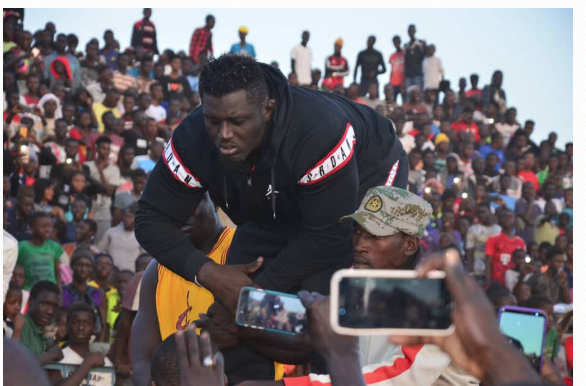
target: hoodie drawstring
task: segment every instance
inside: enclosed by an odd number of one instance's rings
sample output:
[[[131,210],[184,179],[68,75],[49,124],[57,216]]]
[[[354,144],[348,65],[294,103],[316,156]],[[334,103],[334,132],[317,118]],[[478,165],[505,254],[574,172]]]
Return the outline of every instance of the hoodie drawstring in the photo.
[[[276,220],[276,194],[275,194],[277,187],[276,189],[274,174],[274,167],[271,167],[271,184],[272,188],[271,195],[271,199],[273,214],[273,219]]]

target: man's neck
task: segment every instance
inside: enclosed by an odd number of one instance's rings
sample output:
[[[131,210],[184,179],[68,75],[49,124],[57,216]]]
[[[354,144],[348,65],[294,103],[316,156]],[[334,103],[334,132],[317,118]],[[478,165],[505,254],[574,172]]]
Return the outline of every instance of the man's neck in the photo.
[[[87,343],[77,344],[70,342],[69,341],[68,345],[73,351],[83,358],[85,358],[90,352],[89,346],[89,342]]]
[[[60,139],[56,138],[55,143],[59,145],[60,146],[64,147],[65,146],[66,138]]]
[[[514,237],[514,233],[512,228],[510,229],[504,229],[503,227],[502,232],[504,234],[509,238],[513,238]]]
[[[104,162],[108,165],[109,165],[109,161],[108,159],[104,159],[99,156],[98,156],[96,160],[96,162]]]
[[[31,244],[35,246],[40,246],[44,245],[44,244],[46,240],[40,239],[33,237],[30,241]]]
[[[67,55],[67,51],[56,51],[59,56],[63,56]]]
[[[89,239],[86,239],[78,241],[78,247],[81,246],[90,246],[91,244],[91,238],[87,238]]]
[[[151,101],[151,105],[158,106],[160,105],[160,101],[157,99],[152,98]]]
[[[132,227],[129,229],[123,226],[123,227],[122,229],[126,232],[133,232],[133,228]]]
[[[85,291],[87,288],[88,287],[87,282],[82,280],[83,281],[76,280],[74,277],[72,284],[75,288],[81,291]]]

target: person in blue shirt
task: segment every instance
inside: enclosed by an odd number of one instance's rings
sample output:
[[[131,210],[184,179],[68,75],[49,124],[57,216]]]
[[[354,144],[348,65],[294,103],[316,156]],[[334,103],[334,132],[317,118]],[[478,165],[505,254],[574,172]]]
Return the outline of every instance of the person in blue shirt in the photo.
[[[231,54],[235,54],[251,56],[253,59],[256,58],[256,53],[253,45],[246,42],[246,37],[249,31],[247,27],[243,26],[238,29],[240,40],[240,42],[232,45],[230,51]]]
[[[503,205],[505,205],[509,210],[514,210],[517,200],[513,197],[507,194],[511,184],[511,176],[507,174],[503,174],[500,178],[500,192],[494,192],[489,194],[490,198],[490,204],[491,208],[495,210]]]
[[[478,151],[485,160],[490,153],[495,153],[499,159],[499,161],[495,167],[496,170],[500,170],[502,164],[505,160],[505,156],[503,150],[504,144],[504,140],[503,135],[497,132],[491,136],[491,145],[487,144],[480,147]]]

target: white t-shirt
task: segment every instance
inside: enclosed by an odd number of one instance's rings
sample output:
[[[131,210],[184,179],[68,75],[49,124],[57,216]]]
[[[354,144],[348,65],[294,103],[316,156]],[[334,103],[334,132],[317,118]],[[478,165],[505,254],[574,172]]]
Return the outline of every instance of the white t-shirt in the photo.
[[[136,239],[134,232],[124,230],[122,223],[114,227],[109,228],[104,235],[98,246],[101,251],[108,252],[112,257],[115,265],[121,270],[129,270],[133,272],[135,271],[135,260],[144,251]]]
[[[310,47],[306,47],[300,44],[292,49],[291,56],[292,59],[295,60],[295,72],[297,76],[297,79],[300,85],[310,85],[312,81],[312,71],[311,64],[313,56],[312,51]]]
[[[165,108],[159,105],[160,106],[156,106],[152,104],[145,110],[145,115],[149,117],[154,119],[157,123],[166,119],[167,115]]]
[[[435,56],[427,57],[423,60],[422,67],[423,74],[424,78],[424,89],[439,89],[441,78],[444,74],[444,71],[441,59]]]
[[[110,386],[114,385],[114,376],[113,372],[98,371],[97,369],[93,369],[84,380],[81,384],[83,386]],[[57,363],[71,365],[81,365],[84,359],[72,349],[69,347],[65,347],[62,351],[64,358]],[[77,368],[73,368],[66,370],[66,374],[62,374],[64,379],[70,376]],[[105,363],[103,367],[113,367],[112,362],[105,356],[104,361]],[[91,379],[88,384],[87,378]]]
[[[510,125],[506,123],[502,123],[498,122],[500,123],[495,124],[495,128],[497,131],[503,135],[504,143],[504,147],[506,148],[515,132],[521,127],[517,124]]]
[[[406,153],[409,154],[414,147],[415,149],[416,144],[415,143],[415,139],[413,136],[408,134],[405,134],[401,137],[399,137],[400,142],[401,142]]]

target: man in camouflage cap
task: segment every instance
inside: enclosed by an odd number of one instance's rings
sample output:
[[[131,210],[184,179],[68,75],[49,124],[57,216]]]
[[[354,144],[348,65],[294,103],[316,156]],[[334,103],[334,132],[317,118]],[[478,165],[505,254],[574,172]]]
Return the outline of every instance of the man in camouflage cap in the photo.
[[[341,222],[353,220],[355,224],[353,239],[354,253],[354,268],[381,269],[414,269],[419,255],[420,240],[429,221],[432,211],[431,205],[420,197],[406,190],[399,188],[382,186],[369,189],[355,213],[341,218]]]

